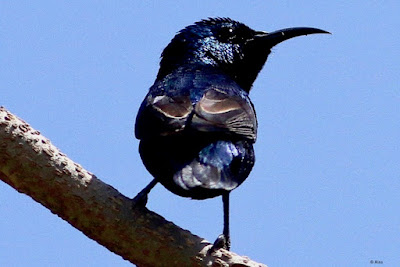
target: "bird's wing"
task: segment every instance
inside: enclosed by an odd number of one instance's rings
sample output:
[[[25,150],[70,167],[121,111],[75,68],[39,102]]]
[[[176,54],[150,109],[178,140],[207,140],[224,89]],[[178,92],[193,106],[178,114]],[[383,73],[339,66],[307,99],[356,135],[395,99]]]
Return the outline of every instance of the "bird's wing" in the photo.
[[[256,137],[257,122],[254,109],[249,99],[240,95],[229,93],[214,86],[205,90],[199,101],[193,104],[188,94],[178,96],[160,95],[156,95],[148,94],[140,109],[136,122],[136,138],[141,139],[152,136],[165,136],[178,133],[188,127],[193,130],[203,132],[220,132],[225,134],[242,136],[247,139],[255,141]]]
[[[241,136],[251,140],[255,141],[256,137],[257,123],[255,111],[248,97],[243,95],[234,94],[230,91],[223,90],[215,86],[207,89],[200,100],[195,105],[194,110],[194,114],[191,121],[191,127],[199,131],[210,132],[223,132]]]
[[[142,139],[151,136],[167,136],[181,131],[185,128],[188,117],[192,113],[193,107],[189,96],[187,95],[178,96],[160,95],[156,95],[148,94],[143,102],[138,114],[136,121],[135,134],[138,139]]]
[[[252,104],[247,94],[243,90],[230,80],[220,74],[205,75],[203,72],[185,72],[182,74],[172,75],[166,79],[158,82],[151,87],[140,108],[136,121],[135,134],[138,139],[148,138],[152,136],[165,136],[174,135],[188,128],[192,131],[203,132],[218,132],[224,135],[237,136],[250,140],[255,141],[256,137],[257,123],[255,112]]]

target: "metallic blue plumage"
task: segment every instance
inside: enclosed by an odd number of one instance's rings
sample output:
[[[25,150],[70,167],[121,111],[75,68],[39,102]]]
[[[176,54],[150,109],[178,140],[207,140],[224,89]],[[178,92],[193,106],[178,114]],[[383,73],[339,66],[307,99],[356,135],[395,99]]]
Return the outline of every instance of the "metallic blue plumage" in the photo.
[[[280,42],[296,36],[314,33],[327,33],[321,30],[312,28],[292,28],[270,33],[255,31],[243,24],[227,18],[215,18],[201,21],[185,28],[176,35],[164,50],[156,80],[143,101],[136,119],[135,134],[140,141],[139,151],[144,164],[150,173],[154,176],[154,180],[135,198],[135,202],[143,202],[152,187],[159,182],[172,192],[178,195],[195,199],[203,199],[222,195],[224,204],[224,235],[216,241],[215,248],[219,247],[220,243],[229,250],[229,193],[243,182],[248,176],[254,164],[254,154],[253,147],[257,134],[257,120],[253,105],[248,95],[253,83],[268,57],[271,48]]]

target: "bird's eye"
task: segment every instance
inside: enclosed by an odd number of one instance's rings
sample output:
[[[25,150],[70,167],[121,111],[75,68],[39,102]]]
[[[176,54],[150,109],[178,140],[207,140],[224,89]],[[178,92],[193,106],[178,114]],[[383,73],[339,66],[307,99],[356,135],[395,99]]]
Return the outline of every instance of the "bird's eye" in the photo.
[[[232,41],[235,37],[234,31],[233,28],[229,27],[224,27],[220,29],[219,30],[217,34],[217,39],[222,42],[227,42]]]

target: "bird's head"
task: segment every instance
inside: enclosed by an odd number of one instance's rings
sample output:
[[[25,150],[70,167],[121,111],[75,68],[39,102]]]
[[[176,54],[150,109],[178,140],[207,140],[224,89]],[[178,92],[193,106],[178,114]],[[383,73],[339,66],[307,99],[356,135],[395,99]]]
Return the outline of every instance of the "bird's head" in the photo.
[[[249,91],[259,72],[262,68],[267,59],[272,47],[285,40],[298,36],[316,33],[329,33],[323,30],[312,28],[289,28],[269,33],[261,31],[255,31],[242,23],[226,18],[212,18],[200,21],[183,29],[177,34],[163,51],[160,64],[160,68],[157,79],[162,78],[184,64],[200,64],[212,66],[218,68],[234,79],[244,90]]]

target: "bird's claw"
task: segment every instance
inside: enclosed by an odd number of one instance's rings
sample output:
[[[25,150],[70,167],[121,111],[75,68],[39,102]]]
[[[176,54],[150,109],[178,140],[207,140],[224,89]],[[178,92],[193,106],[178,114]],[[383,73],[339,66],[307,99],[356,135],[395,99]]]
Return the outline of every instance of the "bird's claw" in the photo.
[[[141,192],[140,192],[132,199],[133,205],[131,205],[135,208],[142,207],[144,208],[146,206],[148,199],[148,195]]]
[[[210,252],[213,252],[222,248],[223,249],[229,250],[230,248],[230,242],[226,239],[224,234],[222,234],[218,236],[210,250]]]

